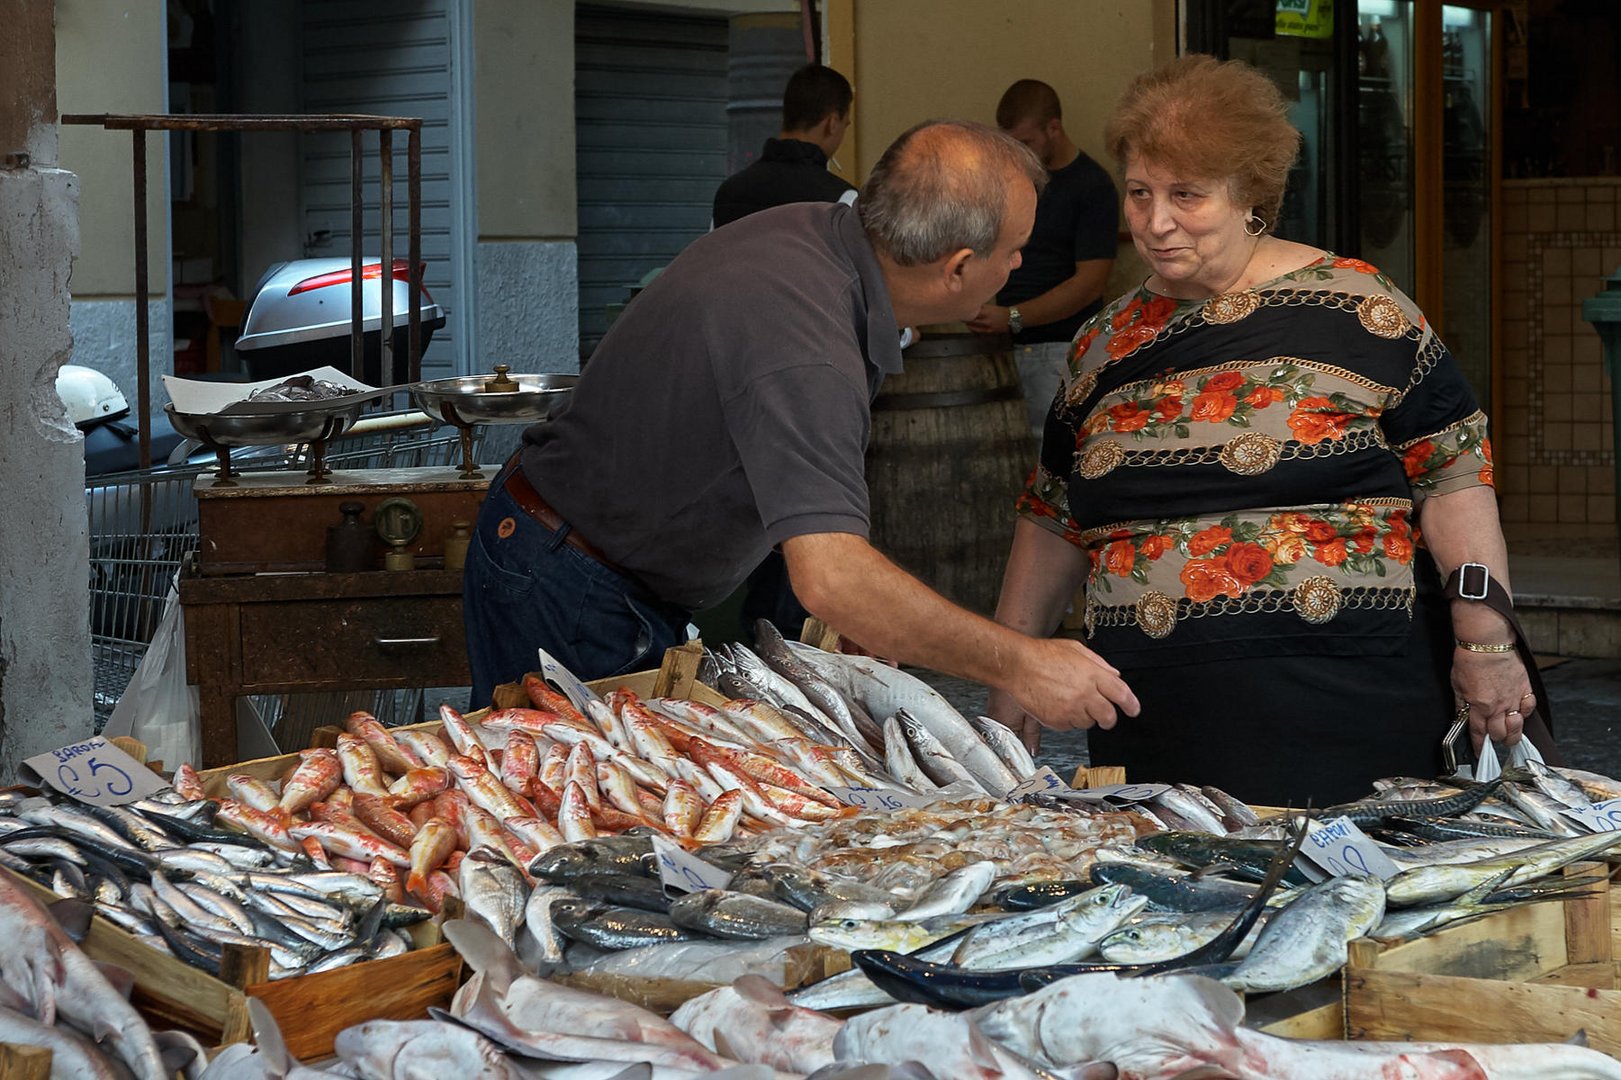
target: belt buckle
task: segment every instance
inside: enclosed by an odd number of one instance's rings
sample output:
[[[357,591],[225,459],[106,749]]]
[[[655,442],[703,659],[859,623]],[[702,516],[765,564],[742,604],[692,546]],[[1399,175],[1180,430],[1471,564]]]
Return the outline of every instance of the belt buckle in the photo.
[[[1482,601],[1487,598],[1490,582],[1490,571],[1486,565],[1476,562],[1466,562],[1459,567],[1458,593],[1460,598],[1475,601]],[[1478,586],[1472,588],[1470,584],[1472,575],[1478,580]]]

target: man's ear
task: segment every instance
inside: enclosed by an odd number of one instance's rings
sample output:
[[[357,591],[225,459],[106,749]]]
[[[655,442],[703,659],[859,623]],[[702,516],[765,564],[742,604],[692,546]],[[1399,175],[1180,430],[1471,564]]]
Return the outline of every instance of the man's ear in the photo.
[[[945,257],[941,264],[941,279],[948,291],[956,292],[962,290],[964,275],[975,255],[971,248],[964,247]]]

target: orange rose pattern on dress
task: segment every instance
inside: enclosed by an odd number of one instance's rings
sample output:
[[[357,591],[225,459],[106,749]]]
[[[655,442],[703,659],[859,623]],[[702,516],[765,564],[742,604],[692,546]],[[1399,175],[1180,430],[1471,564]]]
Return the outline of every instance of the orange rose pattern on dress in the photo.
[[[1424,494],[1474,485],[1495,486],[1491,444],[1486,434],[1487,422],[1483,413],[1477,412],[1442,431],[1407,444],[1399,450],[1408,482],[1415,491]]]
[[[1221,424],[1246,429],[1254,425],[1257,413],[1279,403],[1298,401],[1316,377],[1302,366],[1285,362],[1248,364],[1187,379],[1164,379],[1135,385],[1104,399],[1115,403],[1104,405],[1083,424],[1079,433],[1088,437],[1102,432],[1141,433],[1141,438],[1190,438],[1194,423]]]
[[[1083,530],[1062,508],[1068,504],[1063,481],[1053,476],[1038,465],[1029,475],[1024,490],[1015,503],[1016,514],[1049,523],[1048,527],[1078,546],[1082,544]]]
[[[1294,407],[1287,420],[1287,424],[1297,440],[1308,445],[1343,439],[1358,419],[1377,416],[1377,412],[1366,406],[1359,405],[1343,395],[1333,395],[1328,397],[1314,396],[1301,399]]]
[[[1253,590],[1286,590],[1329,567],[1348,579],[1399,579],[1409,572],[1419,535],[1410,522],[1411,504],[1344,503],[1299,510],[1233,513],[1216,520],[1199,518],[1144,522],[1086,538],[1092,558],[1088,587],[1096,596],[1115,590],[1110,578],[1125,579],[1203,604],[1221,597],[1240,599]]]
[[[1154,340],[1178,308],[1178,303],[1170,298],[1155,296],[1145,302],[1141,292],[1110,319],[1111,336],[1105,350],[1111,359],[1120,359]]]
[[[1351,269],[1357,272],[1372,275],[1380,275],[1380,271],[1375,267],[1364,261],[1352,258],[1340,257],[1335,258],[1332,265],[1337,269]]]

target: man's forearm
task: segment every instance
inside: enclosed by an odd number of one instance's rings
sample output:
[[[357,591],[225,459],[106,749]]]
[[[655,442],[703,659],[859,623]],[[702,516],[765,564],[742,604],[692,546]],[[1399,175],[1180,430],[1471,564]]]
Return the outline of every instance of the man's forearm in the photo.
[[[1062,321],[1076,314],[1101,297],[1114,260],[1092,260],[1076,264],[1076,273],[1043,293],[1017,304],[1023,325],[1027,327]]]
[[[871,653],[995,686],[1007,686],[1014,682],[1024,635],[958,607],[891,562],[862,538],[848,534],[816,534],[792,538],[782,545],[795,593],[810,612]]]

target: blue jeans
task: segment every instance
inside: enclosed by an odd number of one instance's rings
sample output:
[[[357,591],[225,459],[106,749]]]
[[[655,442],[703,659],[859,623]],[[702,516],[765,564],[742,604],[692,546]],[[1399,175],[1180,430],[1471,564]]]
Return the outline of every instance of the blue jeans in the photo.
[[[501,470],[481,507],[464,568],[464,623],[472,680],[471,709],[489,705],[494,687],[538,670],[537,649],[544,649],[584,681],[657,667],[666,649],[686,640],[687,613],[650,595],[645,588],[564,542],[567,527],[552,531],[521,509],[503,487],[506,469]]]

